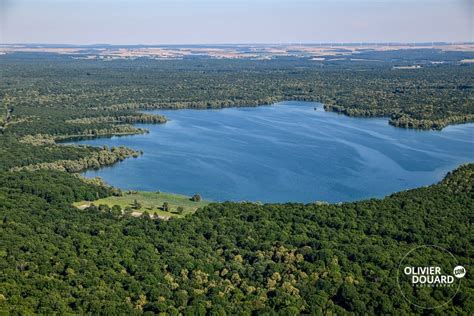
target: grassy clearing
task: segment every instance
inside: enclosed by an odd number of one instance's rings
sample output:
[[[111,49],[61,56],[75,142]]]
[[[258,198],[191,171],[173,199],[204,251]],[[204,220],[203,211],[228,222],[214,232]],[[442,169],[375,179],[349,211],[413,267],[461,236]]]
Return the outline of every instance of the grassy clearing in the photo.
[[[211,202],[202,200],[198,202],[191,201],[189,196],[180,195],[160,192],[130,191],[126,191],[120,197],[115,196],[93,201],[83,201],[72,204],[79,209],[83,209],[93,204],[97,206],[102,205],[108,205],[110,208],[117,204],[123,211],[127,208],[132,208],[132,215],[139,216],[146,211],[152,216],[156,215],[159,219],[168,219],[172,217],[182,217],[194,213],[197,209],[209,204]],[[168,211],[163,210],[163,205],[166,201],[169,207]],[[182,213],[178,213],[178,207],[182,207],[183,209]],[[142,207],[136,208],[135,201]]]

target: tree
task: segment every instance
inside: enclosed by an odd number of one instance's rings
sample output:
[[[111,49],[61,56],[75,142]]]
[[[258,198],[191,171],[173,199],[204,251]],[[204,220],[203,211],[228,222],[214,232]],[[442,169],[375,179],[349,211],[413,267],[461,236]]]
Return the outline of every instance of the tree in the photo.
[[[133,208],[138,210],[142,208],[141,202],[140,204],[137,200],[138,199],[135,199],[133,204]]]
[[[177,209],[177,213],[180,214],[182,214],[184,212],[184,208],[181,206],[180,205]]]
[[[195,194],[191,197],[191,201],[198,202],[202,201],[201,200],[201,198],[200,194]]]
[[[122,213],[121,207],[118,205],[113,205],[111,209],[111,213],[115,216],[120,216]]]
[[[129,206],[127,206],[124,210],[124,215],[131,215],[133,211],[133,209]]]
[[[169,204],[168,202],[164,202],[162,206],[163,211],[164,211],[168,212],[169,210]]]

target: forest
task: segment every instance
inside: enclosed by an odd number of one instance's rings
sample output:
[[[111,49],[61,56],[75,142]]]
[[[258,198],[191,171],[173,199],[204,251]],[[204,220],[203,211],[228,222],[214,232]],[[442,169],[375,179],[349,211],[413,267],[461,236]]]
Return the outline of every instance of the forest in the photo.
[[[163,123],[167,119],[144,114],[138,111],[147,109],[216,108],[235,106],[255,106],[285,100],[305,100],[322,102],[327,110],[354,116],[380,116],[390,118],[389,123],[402,128],[440,129],[450,124],[474,121],[474,65],[451,62],[447,63],[425,64],[419,69],[393,69],[401,63],[391,61],[395,54],[371,53],[370,58],[388,58],[372,63],[362,62],[350,63],[346,61],[321,63],[307,59],[237,60],[192,59],[188,60],[152,60],[148,59],[104,61],[73,59],[69,57],[39,55],[34,58],[20,54],[9,54],[0,58],[0,96],[3,100],[4,116],[9,115],[9,121],[3,124],[4,133],[19,135],[29,135],[39,132],[51,135],[77,135],[84,134],[109,135],[118,133],[117,126],[123,126],[130,133],[141,133],[129,125],[135,123]],[[407,55],[417,59],[424,55],[418,50]]]
[[[232,203],[212,204],[185,218],[166,221],[152,220],[146,216],[136,218],[93,209],[81,211],[71,206],[74,201],[101,198],[112,194],[109,188],[93,183],[87,183],[69,173],[51,170],[4,172],[0,176],[0,312],[15,314],[89,313],[94,314],[149,314],[164,313],[172,315],[281,314],[289,315],[308,314],[424,314],[401,296],[396,283],[396,269],[403,255],[415,245],[435,244],[449,249],[464,267],[470,267],[474,249],[472,224],[474,164],[461,167],[436,185],[395,194],[384,199],[334,205],[310,204],[276,204]],[[474,287],[472,275],[467,274],[458,293],[448,306],[429,312],[434,315],[457,314],[472,315]]]
[[[148,216],[134,217],[95,207],[80,210],[72,206],[74,202],[95,200],[124,194],[100,180],[83,178],[76,172],[112,164],[142,154],[131,149],[66,145],[60,143],[75,137],[105,137],[115,135],[146,133],[146,129],[134,127],[135,123],[163,124],[167,118],[140,112],[147,109],[212,108],[269,104],[281,100],[312,100],[324,103],[326,110],[357,116],[390,116],[390,124],[406,128],[440,129],[449,124],[473,121],[473,66],[454,63],[428,65],[416,70],[393,70],[393,62],[349,64],[345,62],[320,65],[308,60],[287,59],[263,61],[241,60],[147,60],[87,61],[55,56],[12,54],[0,57],[1,130],[0,135],[0,314],[168,314],[172,315],[281,314],[287,315],[392,314],[473,314],[474,279],[469,272],[462,281],[459,292],[449,304],[440,309],[424,311],[409,303],[397,290],[396,271],[401,258],[416,245],[435,244],[448,249],[465,268],[471,266],[473,254],[474,164],[463,165],[449,174],[438,184],[390,195],[386,198],[339,204],[313,203],[308,204],[212,203],[190,215],[165,221],[152,219]]]

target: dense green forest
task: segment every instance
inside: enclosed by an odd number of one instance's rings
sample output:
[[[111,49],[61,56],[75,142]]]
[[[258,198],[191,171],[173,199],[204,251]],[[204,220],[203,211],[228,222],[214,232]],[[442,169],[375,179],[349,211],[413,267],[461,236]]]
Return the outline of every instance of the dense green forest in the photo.
[[[161,117],[146,116],[136,111],[140,109],[171,108],[216,108],[232,106],[253,106],[272,103],[283,100],[310,100],[323,102],[326,109],[354,116],[382,116],[391,117],[390,124],[406,128],[440,129],[449,124],[474,121],[474,65],[456,63],[428,64],[416,69],[393,69],[396,64],[390,60],[370,63],[364,62],[338,62],[321,63],[306,59],[242,60],[214,60],[210,59],[172,60],[153,60],[147,59],[106,61],[78,60],[68,57],[41,55],[10,54],[0,57],[0,90],[5,116],[8,109],[13,111],[4,132],[19,135],[35,134],[39,131],[49,135],[82,134],[107,135],[116,133],[117,125],[125,125],[129,133],[133,132],[132,122],[160,123],[166,120]],[[423,53],[411,52],[415,57]],[[18,124],[25,121],[29,124]]]
[[[84,179],[75,172],[111,164],[141,154],[130,149],[63,145],[58,142],[73,138],[145,133],[145,129],[134,127],[134,123],[162,124],[167,118],[138,112],[143,109],[166,108],[205,108],[267,104],[286,99],[322,101],[327,109],[350,115],[391,117],[390,123],[402,127],[439,129],[448,124],[472,121],[474,113],[473,98],[474,67],[453,63],[430,65],[414,70],[394,70],[392,62],[349,64],[345,62],[322,64],[303,59],[251,60],[200,60],[164,61],[150,60],[84,61],[62,56],[12,54],[0,57],[0,221],[0,313],[22,314],[83,313],[123,314],[158,313],[196,315],[257,314],[447,314],[473,314],[474,284],[469,271],[453,301],[441,309],[429,311],[417,309],[401,296],[396,283],[396,267],[405,253],[416,245],[435,244],[450,250],[464,267],[470,267],[473,253],[474,164],[461,166],[438,184],[392,195],[383,199],[337,204],[298,204],[216,203],[199,210],[193,215],[167,221],[121,215],[94,207],[81,211],[72,206],[73,202],[94,200],[120,194],[120,190],[108,186],[99,179]]]
[[[406,302],[399,292],[396,281],[396,268],[405,253],[417,244],[435,244],[449,249],[464,267],[470,267],[473,253],[473,186],[474,164],[461,167],[439,184],[392,195],[384,199],[334,205],[306,204],[270,204],[234,203],[212,204],[183,219],[163,221],[123,216],[100,212],[95,209],[81,211],[70,206],[73,201],[103,197],[113,193],[101,185],[83,183],[79,178],[64,172],[46,171],[5,173],[0,175],[0,312],[24,314],[34,312],[44,314],[58,313],[131,314],[144,312],[194,315],[250,313],[295,315],[300,313],[327,314],[392,314],[425,313]],[[474,279],[469,271],[454,299],[447,307],[426,312],[430,314],[473,314]]]

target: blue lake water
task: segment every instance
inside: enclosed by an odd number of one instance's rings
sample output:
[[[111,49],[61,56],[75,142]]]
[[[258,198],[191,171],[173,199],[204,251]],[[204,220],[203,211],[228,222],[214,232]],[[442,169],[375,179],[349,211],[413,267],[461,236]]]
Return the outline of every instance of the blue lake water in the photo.
[[[145,152],[140,158],[126,160],[113,166],[85,172],[86,177],[101,177],[110,184],[125,189],[171,192],[190,195],[199,192],[204,198],[216,201],[242,201],[282,202],[293,201],[304,202],[321,201],[338,202],[385,196],[394,192],[435,183],[444,177],[447,172],[462,163],[474,162],[474,124],[449,126],[441,131],[420,131],[397,128],[388,125],[387,119],[375,119],[353,118],[323,111],[320,104],[305,102],[282,102],[274,105],[251,108],[233,108],[218,110],[169,110],[151,112],[165,115],[171,121],[161,125],[136,125],[150,129],[150,134],[78,141],[79,144],[118,146],[123,145]]]

